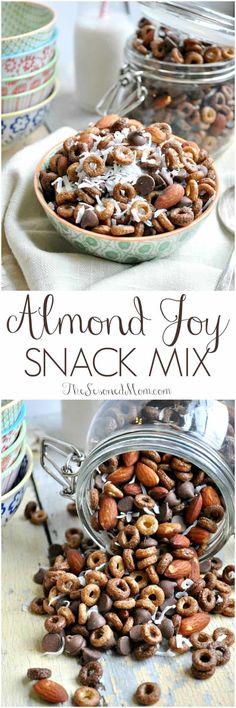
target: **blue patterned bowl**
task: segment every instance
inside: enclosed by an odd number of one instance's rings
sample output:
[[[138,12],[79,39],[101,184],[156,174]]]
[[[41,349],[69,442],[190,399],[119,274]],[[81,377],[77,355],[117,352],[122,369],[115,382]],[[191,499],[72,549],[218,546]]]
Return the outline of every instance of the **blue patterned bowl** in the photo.
[[[2,56],[32,50],[51,40],[53,34],[56,17],[54,11],[48,6],[34,2],[14,2],[10,1],[2,2]]]
[[[7,493],[1,496],[1,524],[4,525],[12,518],[19,506],[21,502],[29,479],[32,473],[33,469],[33,455],[31,449],[27,445],[26,454],[22,462],[20,470],[17,479],[13,488]]]
[[[7,145],[25,138],[42,124],[50,106],[50,104],[54,99],[57,93],[60,84],[56,81],[56,85],[53,91],[47,99],[33,107],[12,113],[3,114],[1,122],[2,138],[2,146]]]
[[[169,257],[178,247],[196,233],[200,222],[205,219],[216,206],[219,190],[219,184],[217,174],[216,175],[216,198],[206,211],[194,220],[190,225],[176,229],[174,231],[143,238],[133,237],[115,237],[85,230],[73,224],[58,216],[52,209],[46,201],[42,192],[39,177],[41,170],[46,170],[51,157],[63,147],[62,143],[53,148],[42,158],[35,171],[34,187],[37,198],[44,210],[47,217],[56,230],[74,246],[79,252],[93,255],[105,259],[122,263],[133,264],[150,260],[157,258]]]

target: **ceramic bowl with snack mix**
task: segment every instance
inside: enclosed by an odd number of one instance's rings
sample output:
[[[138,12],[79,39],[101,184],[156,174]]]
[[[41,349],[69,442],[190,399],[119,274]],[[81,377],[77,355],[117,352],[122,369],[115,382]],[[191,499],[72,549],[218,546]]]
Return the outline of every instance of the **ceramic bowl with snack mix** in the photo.
[[[172,134],[171,127],[165,123],[155,123],[146,127],[136,120],[109,115],[68,138],[45,155],[36,168],[35,179],[36,195],[47,216],[56,229],[80,251],[118,262],[135,263],[169,255],[183,242],[195,233],[199,222],[207,217],[215,206],[219,190],[217,174],[211,156],[194,142],[190,142]]]

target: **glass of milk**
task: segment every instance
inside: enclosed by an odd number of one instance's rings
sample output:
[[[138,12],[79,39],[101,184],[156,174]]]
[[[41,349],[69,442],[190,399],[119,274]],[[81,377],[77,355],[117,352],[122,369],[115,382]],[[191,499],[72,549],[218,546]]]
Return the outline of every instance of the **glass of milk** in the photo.
[[[74,33],[75,75],[78,104],[85,110],[95,112],[97,104],[104,94],[116,80],[123,62],[123,51],[126,40],[133,30],[132,22],[127,14],[115,10],[114,3],[110,3],[110,7],[101,15],[103,3],[98,2],[94,3],[87,2],[84,10],[85,3],[78,3],[80,14],[75,25]]]

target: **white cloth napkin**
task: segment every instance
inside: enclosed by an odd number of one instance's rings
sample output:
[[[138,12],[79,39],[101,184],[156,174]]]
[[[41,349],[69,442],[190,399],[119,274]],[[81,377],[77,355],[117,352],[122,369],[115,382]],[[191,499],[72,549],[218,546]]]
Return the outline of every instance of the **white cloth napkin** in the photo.
[[[88,255],[79,254],[50,224],[34,194],[33,179],[35,168],[39,160],[49,149],[76,131],[68,127],[64,127],[52,134],[15,154],[4,168],[2,176],[2,198],[6,239],[21,269],[30,290],[124,290],[213,290],[221,271],[227,260],[231,247],[230,237],[220,224],[215,210],[199,227],[197,234],[170,258],[155,260],[131,266],[108,261]],[[221,175],[224,168],[225,158],[221,167]]]

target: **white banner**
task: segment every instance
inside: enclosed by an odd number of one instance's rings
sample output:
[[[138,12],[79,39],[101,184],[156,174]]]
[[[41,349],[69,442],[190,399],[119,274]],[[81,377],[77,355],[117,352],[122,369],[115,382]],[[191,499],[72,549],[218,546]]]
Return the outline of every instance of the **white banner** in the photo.
[[[234,398],[233,384],[234,378],[234,334],[233,330],[234,294],[221,292],[206,293],[148,292],[109,293],[109,297],[99,293],[79,292],[58,292],[51,294],[40,292],[18,292],[2,292],[2,397],[6,398],[69,399],[74,399],[139,398],[195,398],[201,396],[212,398]]]

